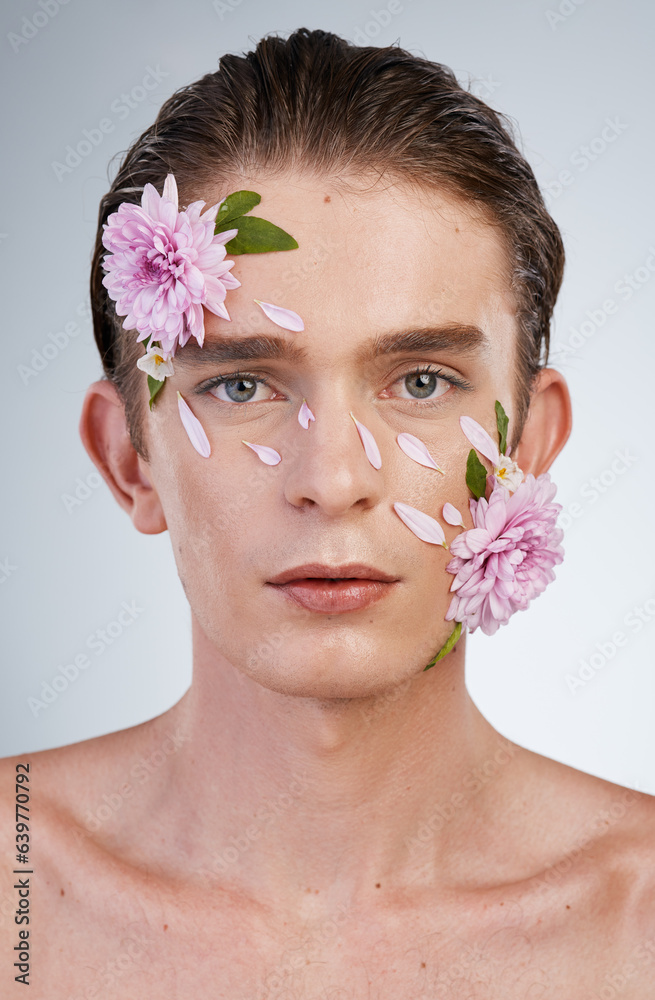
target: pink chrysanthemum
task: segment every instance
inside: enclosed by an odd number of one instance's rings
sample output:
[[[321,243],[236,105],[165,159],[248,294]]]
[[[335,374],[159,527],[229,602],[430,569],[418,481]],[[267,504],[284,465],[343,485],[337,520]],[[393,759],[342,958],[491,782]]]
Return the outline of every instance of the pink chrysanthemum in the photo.
[[[137,342],[151,336],[170,357],[194,335],[201,347],[204,339],[203,306],[225,319],[230,320],[224,301],[227,289],[239,287],[241,283],[229,273],[235,262],[225,259],[226,251],[224,244],[234,237],[236,229],[213,235],[219,203],[201,214],[205,201],[192,202],[185,211],[178,211],[178,193],[174,175],[168,174],[161,197],[151,183],[145,184],[140,206],[123,202],[104,225],[103,244],[111,253],[104,257],[105,276],[103,282],[116,306],[117,315],[126,316],[122,327],[139,331]]]
[[[555,525],[562,505],[551,502],[557,489],[547,472],[536,478],[530,473],[512,494],[500,483],[496,483],[488,501],[484,498],[469,501],[474,527],[461,533],[450,544],[450,551],[454,556],[445,569],[456,576],[450,589],[455,592],[445,619],[459,621],[472,632],[479,626],[485,634],[491,635],[518,610],[523,610],[554,578],[553,566],[563,560],[561,542],[564,532]]]

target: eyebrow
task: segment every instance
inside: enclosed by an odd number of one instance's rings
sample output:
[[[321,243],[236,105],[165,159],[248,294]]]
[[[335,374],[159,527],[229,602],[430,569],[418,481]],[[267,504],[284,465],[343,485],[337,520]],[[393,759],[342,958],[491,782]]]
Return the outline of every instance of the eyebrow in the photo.
[[[473,325],[455,323],[436,327],[432,326],[400,330],[377,335],[359,347],[355,355],[355,361],[360,364],[372,361],[380,357],[409,353],[418,353],[426,351],[453,351],[462,355],[487,354],[489,350],[489,340],[481,329]],[[260,335],[244,337],[220,337],[206,342],[202,348],[196,343],[189,342],[176,354],[175,364],[184,370],[231,361],[282,360],[294,363],[300,363],[307,359],[307,349],[296,342],[284,337]]]

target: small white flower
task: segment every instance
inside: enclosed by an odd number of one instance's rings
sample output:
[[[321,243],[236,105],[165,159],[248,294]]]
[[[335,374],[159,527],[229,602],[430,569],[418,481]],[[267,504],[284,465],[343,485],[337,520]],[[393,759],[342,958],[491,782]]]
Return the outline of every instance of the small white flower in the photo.
[[[498,482],[502,484],[512,493],[516,490],[523,480],[524,475],[517,463],[511,460],[505,455],[500,455],[499,465],[494,465],[493,472]]]
[[[170,354],[167,358],[160,345],[149,343],[146,354],[141,357],[137,360],[137,367],[158,381],[163,381],[166,377],[175,374]]]

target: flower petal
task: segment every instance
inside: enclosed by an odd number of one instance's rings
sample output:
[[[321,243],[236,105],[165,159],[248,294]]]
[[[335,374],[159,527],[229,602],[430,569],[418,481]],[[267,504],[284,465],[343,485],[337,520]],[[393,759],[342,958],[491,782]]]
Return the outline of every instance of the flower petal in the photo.
[[[356,426],[366,454],[373,467],[377,469],[381,469],[381,457],[379,449],[373,435],[368,428],[357,420],[351,412],[349,412]]]
[[[419,538],[429,543],[441,545],[446,548],[445,536],[443,530],[437,521],[429,515],[407,504],[396,501],[393,505],[395,511],[408,528]]]
[[[472,418],[467,416],[462,416],[460,419],[460,425],[463,432],[474,448],[495,465],[498,466],[500,459],[499,450],[486,430],[476,421]]]
[[[300,409],[298,413],[298,422],[306,429],[308,429],[310,420],[315,421],[315,417],[307,404],[304,398]]]
[[[164,184],[162,197],[173,203],[176,209],[178,208],[178,190],[174,174],[170,173],[167,176]]]
[[[188,436],[193,446],[200,455],[204,457],[209,457],[211,453],[211,448],[206,434],[199,420],[193,413],[181,394],[178,389],[177,393],[179,414]]]
[[[276,450],[271,447],[253,444],[242,439],[242,442],[252,449],[260,458],[265,464],[273,466],[278,464],[281,460],[281,456]]]
[[[238,229],[233,229],[225,230],[215,235],[214,240],[217,243],[225,244],[235,237],[238,233]]]
[[[446,521],[448,523],[454,526],[460,526],[465,527],[462,516],[458,509],[448,502],[444,504],[442,515]]]
[[[285,329],[296,332],[304,330],[304,323],[300,316],[294,311],[255,299],[254,300],[268,317],[270,319],[279,326]]]
[[[426,446],[418,437],[406,432],[402,432],[396,438],[397,442],[406,455],[419,464],[433,469],[444,474],[442,469],[435,463]]]

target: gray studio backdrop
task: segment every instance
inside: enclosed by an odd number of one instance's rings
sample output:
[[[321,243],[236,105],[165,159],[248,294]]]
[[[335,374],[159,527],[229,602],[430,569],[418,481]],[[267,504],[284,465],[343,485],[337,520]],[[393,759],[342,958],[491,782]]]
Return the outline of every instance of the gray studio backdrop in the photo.
[[[89,321],[88,272],[99,199],[107,188],[108,162],[152,122],[161,103],[178,87],[215,68],[221,53],[248,51],[264,33],[286,34],[300,26],[332,30],[362,45],[394,43],[448,65],[481,97],[519,122],[522,144],[565,238],[569,262],[555,323],[553,362],[570,380],[576,419],[572,439],[552,470],[564,511],[566,558],[546,594],[491,638],[476,634],[469,642],[468,680],[474,701],[499,730],[524,746],[616,782],[655,793],[655,593],[653,339],[655,252],[652,86],[653,6],[641,0],[456,0],[332,0],[331,4],[281,0],[162,0],[134,3],[127,0],[28,0],[2,6],[4,148],[0,248],[4,281],[2,523],[0,534],[0,606],[3,618],[0,755],[23,753],[71,743],[140,723],[170,708],[190,684],[191,655],[189,614],[166,536],[141,536],[115,503],[79,442],[77,426],[85,389],[101,372]]]

